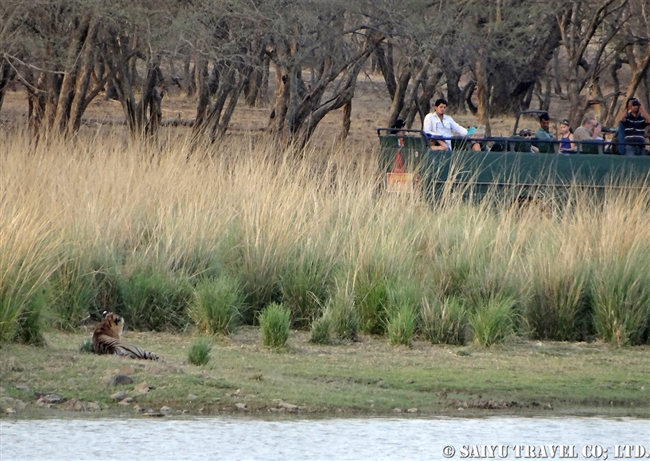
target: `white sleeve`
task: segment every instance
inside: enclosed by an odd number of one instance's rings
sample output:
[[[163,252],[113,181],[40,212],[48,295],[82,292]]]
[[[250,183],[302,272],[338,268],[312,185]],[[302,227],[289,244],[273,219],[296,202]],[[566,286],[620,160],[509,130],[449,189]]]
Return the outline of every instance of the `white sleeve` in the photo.
[[[423,123],[423,127],[422,130],[426,133],[434,134],[435,133],[434,128],[433,117],[431,113],[430,113],[425,116]]]
[[[467,136],[468,132],[468,130],[460,125],[458,124],[452,119],[451,122],[451,126],[452,130],[451,131],[456,134],[462,136]]]

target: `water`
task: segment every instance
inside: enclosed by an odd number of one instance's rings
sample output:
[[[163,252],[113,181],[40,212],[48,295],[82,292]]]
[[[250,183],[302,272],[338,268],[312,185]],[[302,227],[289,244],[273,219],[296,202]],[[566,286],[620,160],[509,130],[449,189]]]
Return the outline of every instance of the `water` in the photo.
[[[649,454],[641,459],[650,459],[650,421],[630,418],[536,418],[508,417],[469,419],[453,418],[427,419],[373,419],[265,420],[230,417],[206,418],[107,419],[0,420],[0,461],[23,460],[262,460],[443,460],[443,450],[455,449],[451,459],[473,458],[494,459],[528,459],[546,454],[547,459],[562,459],[561,455],[576,456],[572,459],[613,459],[619,458],[637,459],[642,450]],[[625,444],[634,446],[626,452]]]

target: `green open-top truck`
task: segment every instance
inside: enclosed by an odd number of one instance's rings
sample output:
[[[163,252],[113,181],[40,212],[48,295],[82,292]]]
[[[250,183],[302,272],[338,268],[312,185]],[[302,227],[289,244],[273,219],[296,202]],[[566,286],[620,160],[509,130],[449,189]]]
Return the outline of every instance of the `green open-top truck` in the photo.
[[[607,144],[599,141],[589,141],[581,143],[576,153],[566,154],[556,154],[558,141],[543,141],[516,136],[483,138],[479,140],[485,150],[471,151],[472,138],[451,138],[452,150],[432,150],[429,145],[429,137],[421,130],[398,130],[387,128],[377,129],[380,142],[379,167],[384,177],[384,190],[391,192],[407,192],[419,190],[431,197],[445,186],[460,190],[465,194],[480,198],[490,190],[506,190],[520,197],[531,197],[543,191],[555,191],[572,186],[586,187],[596,189],[645,187],[650,171],[650,156],[626,156],[607,153]],[[536,145],[538,152],[531,152],[531,145]]]

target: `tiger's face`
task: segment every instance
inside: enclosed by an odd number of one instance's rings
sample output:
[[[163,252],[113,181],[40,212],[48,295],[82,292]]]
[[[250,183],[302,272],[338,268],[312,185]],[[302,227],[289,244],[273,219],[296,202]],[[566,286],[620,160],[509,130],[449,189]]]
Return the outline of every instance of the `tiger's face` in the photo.
[[[117,338],[121,338],[123,332],[124,326],[124,321],[123,317],[111,312],[104,312],[104,320],[102,324],[106,330],[107,329],[111,332],[113,337]]]

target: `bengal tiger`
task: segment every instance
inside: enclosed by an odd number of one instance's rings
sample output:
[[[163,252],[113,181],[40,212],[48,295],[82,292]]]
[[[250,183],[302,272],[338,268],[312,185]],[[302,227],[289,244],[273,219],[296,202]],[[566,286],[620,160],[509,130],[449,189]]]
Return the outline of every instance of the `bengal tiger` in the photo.
[[[122,342],[121,339],[125,323],[123,317],[113,313],[105,311],[103,314],[104,318],[102,322],[95,327],[93,332],[92,343],[94,353],[99,354],[113,354],[121,356],[125,356],[136,359],[155,360],[159,360],[159,356],[154,353],[146,351],[137,346]]]

